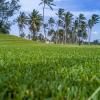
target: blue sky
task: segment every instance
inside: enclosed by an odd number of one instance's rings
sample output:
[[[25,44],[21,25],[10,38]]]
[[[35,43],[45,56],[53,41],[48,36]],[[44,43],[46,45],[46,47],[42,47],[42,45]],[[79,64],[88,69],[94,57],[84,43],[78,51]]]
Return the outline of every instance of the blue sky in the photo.
[[[53,11],[52,11],[47,7],[45,11],[45,17],[47,18],[52,16],[53,17],[57,16],[55,14],[59,8],[63,8],[67,11],[73,12],[72,13],[76,16],[77,16],[81,13],[86,14],[84,15],[88,18],[87,19],[91,17],[92,14],[99,14],[100,16],[100,0],[54,0],[54,2],[56,6],[55,6]],[[42,15],[42,6],[37,5],[42,1],[40,0],[20,0],[20,3],[22,7],[21,6],[21,10],[26,12],[29,13],[34,9],[38,10]],[[92,34],[91,41],[95,39],[100,39],[100,24],[97,24],[93,29]],[[18,35],[18,28],[15,26],[14,25],[11,29],[11,33],[15,34],[13,35]]]

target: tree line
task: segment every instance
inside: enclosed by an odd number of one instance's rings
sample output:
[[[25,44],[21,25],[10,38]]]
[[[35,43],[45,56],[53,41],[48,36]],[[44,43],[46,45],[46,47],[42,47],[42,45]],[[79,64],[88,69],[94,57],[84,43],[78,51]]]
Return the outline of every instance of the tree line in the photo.
[[[54,4],[54,0],[41,0],[40,4],[38,4],[43,6],[43,12],[42,16],[36,9],[32,9],[34,10],[29,14],[24,13],[26,12],[20,12],[19,16],[13,22],[17,23],[19,30],[19,34],[21,37],[25,37],[26,35],[24,31],[24,30],[26,27],[27,26],[31,34],[29,34],[28,33],[27,38],[34,40],[44,41],[44,42],[48,41],[48,40],[57,44],[60,43],[66,44],[67,43],[78,43],[80,44],[84,42],[84,40],[87,40],[87,38],[90,45],[92,31],[93,27],[98,23],[99,23],[99,19],[100,19],[99,15],[95,14],[91,15],[91,17],[88,21],[83,13],[78,15],[80,16],[76,17],[70,12],[66,12],[64,9],[60,8],[59,8],[57,13],[56,14],[56,19],[52,17],[49,18],[48,21],[45,21],[45,9],[47,5],[51,10],[53,10],[53,6],[57,6]],[[13,16],[16,12],[17,11],[20,9],[19,0],[13,0],[9,1],[5,0],[1,0],[0,3],[0,32],[5,33],[9,33],[10,27],[12,23],[12,22],[9,21],[9,18]],[[40,31],[42,28],[43,33],[40,33]],[[88,38],[89,36],[89,40]]]

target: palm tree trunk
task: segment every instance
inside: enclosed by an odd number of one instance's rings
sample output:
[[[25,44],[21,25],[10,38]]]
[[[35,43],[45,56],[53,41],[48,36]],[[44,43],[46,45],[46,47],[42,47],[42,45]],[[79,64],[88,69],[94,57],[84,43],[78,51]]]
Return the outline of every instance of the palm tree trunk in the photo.
[[[75,42],[77,45],[77,32],[75,32]]]
[[[65,33],[63,33],[62,40],[62,44],[65,44]]]
[[[48,27],[49,25],[48,30],[48,34],[50,31],[50,23],[48,23]],[[49,33],[48,35],[50,35]]]
[[[65,38],[65,44],[66,44],[66,39],[67,39],[67,32],[66,31],[68,29],[66,28],[66,24],[65,24],[65,35],[64,38]],[[66,23],[66,22],[65,22]]]
[[[57,27],[56,36],[56,45],[58,42],[58,34],[59,26],[57,22],[56,27]]]
[[[66,43],[66,19],[64,18],[65,25],[64,29],[65,27],[64,31],[65,30],[63,37],[63,43],[67,44]]]
[[[89,34],[89,44],[90,46],[91,39],[91,35],[92,29],[90,29]]]
[[[21,34],[21,29],[20,25],[18,25],[19,29],[19,37]]]
[[[43,30],[45,38],[45,42],[46,41],[46,37],[45,26],[45,20],[44,16],[45,12],[45,4],[44,2],[43,11]]]
[[[57,22],[57,27],[56,38],[56,45],[59,41],[59,26]]]
[[[83,44],[83,32],[82,30],[82,38],[81,42],[82,42],[81,44]]]
[[[80,36],[79,38],[79,47],[81,45]]]

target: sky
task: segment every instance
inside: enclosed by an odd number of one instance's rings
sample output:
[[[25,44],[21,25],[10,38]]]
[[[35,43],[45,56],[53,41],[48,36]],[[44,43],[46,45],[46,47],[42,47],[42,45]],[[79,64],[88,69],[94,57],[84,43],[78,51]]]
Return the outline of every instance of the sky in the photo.
[[[45,12],[45,19],[49,18],[50,17],[55,17],[56,19],[56,14],[54,13],[57,13],[58,9],[61,8],[65,9],[65,11],[69,11],[75,15],[73,16],[77,16],[81,13],[83,13],[86,17],[88,19],[90,18],[92,14],[96,14],[100,15],[100,0],[54,0],[54,4],[57,5],[53,7],[54,10],[53,11],[48,8],[50,7],[46,7]],[[27,13],[31,13],[33,9],[34,9],[38,10],[42,15],[43,10],[42,12],[42,6],[39,6],[39,3],[42,1],[40,0],[20,0],[21,7],[21,11],[23,11]],[[91,41],[95,40],[96,39],[100,39],[100,24],[96,24],[98,25],[95,25],[92,32]],[[11,31],[11,33],[15,34],[13,35],[18,35],[18,27],[16,26],[12,26]]]

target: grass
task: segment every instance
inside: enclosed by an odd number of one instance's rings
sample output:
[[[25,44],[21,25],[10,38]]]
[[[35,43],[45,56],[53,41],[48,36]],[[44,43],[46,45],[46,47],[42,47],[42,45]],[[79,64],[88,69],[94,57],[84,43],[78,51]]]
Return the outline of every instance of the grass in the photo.
[[[8,35],[0,34],[0,44],[3,45],[13,45],[11,44],[16,45],[20,45],[29,44],[33,43],[33,41],[27,40],[13,35]]]
[[[80,47],[76,45],[49,45],[43,44],[21,39],[22,38],[15,37],[15,41],[14,38],[10,40],[10,44],[8,41],[12,36],[2,36],[1,38],[0,36],[0,40],[4,40],[3,44],[1,41],[0,46],[0,99],[3,100],[86,100],[91,97],[91,100],[99,100],[100,96],[100,93],[96,91],[100,86],[100,47],[98,46],[80,46]],[[5,42],[5,38],[7,39]],[[23,42],[19,42],[19,40],[21,41]]]

